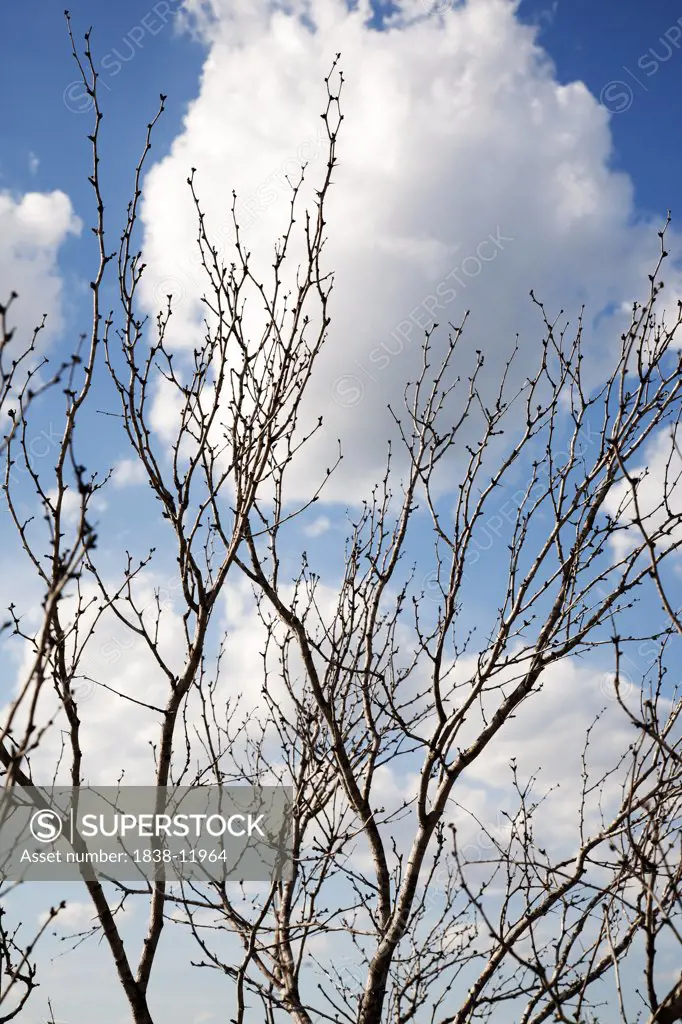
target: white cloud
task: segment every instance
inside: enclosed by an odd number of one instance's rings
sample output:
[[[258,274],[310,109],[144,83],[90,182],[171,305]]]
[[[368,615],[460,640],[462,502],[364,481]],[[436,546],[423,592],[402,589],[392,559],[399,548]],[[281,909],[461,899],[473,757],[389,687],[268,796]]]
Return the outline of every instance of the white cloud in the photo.
[[[331,520],[326,516],[319,516],[311,523],[305,527],[303,531],[305,535],[311,538],[316,538],[327,532],[331,527]]]
[[[493,380],[519,329],[522,353],[518,373],[523,376],[539,342],[542,325],[527,296],[531,286],[555,314],[562,307],[574,318],[584,300],[588,303],[586,351],[594,375],[620,337],[624,305],[640,292],[656,255],[655,226],[634,217],[633,188],[626,175],[613,171],[609,115],[581,82],[560,84],[536,39],[537,29],[519,23],[512,0],[470,0],[441,17],[425,17],[422,2],[402,3],[384,33],[366,27],[369,5],[361,2],[351,12],[341,0],[299,0],[286,7],[213,1],[189,4],[210,47],[199,93],[169,154],[148,175],[145,211],[146,300],[154,307],[162,292],[174,291],[179,300],[174,336],[178,345],[194,345],[203,311],[198,301],[203,285],[194,257],[195,219],[186,180],[190,166],[198,167],[197,188],[218,246],[229,240],[229,211],[233,186],[243,201],[238,209],[253,268],[267,273],[273,240],[285,225],[289,207],[285,175],[293,174],[302,154],[312,161],[308,175],[318,183],[325,166],[314,145],[324,102],[323,80],[339,50],[346,76],[338,169],[328,211],[327,267],[336,269],[331,332],[305,409],[311,421],[324,411],[326,428],[310,448],[290,486],[302,496],[323,475],[335,437],[341,436],[348,458],[324,496],[346,502],[360,497],[380,470],[390,426],[386,402],[401,403],[404,382],[414,376],[422,326],[430,320],[423,299],[434,294],[444,308],[434,310],[441,321],[459,322],[467,306],[473,309],[461,368],[477,346],[489,353]],[[616,311],[590,323],[610,302]],[[489,236],[514,240],[494,248]],[[458,294],[446,302],[446,286]]]
[[[66,489],[62,495],[61,505],[62,515],[65,523],[74,524],[81,518],[82,502],[79,492],[72,487]],[[109,505],[106,500],[99,492],[91,497],[89,504],[90,516],[105,511]],[[47,497],[55,504],[58,494],[57,488],[47,491]]]
[[[20,202],[13,202],[10,196],[5,193],[0,198],[0,214],[10,222],[9,231],[13,217],[15,229],[14,237],[5,235],[5,242],[13,243],[20,256],[33,250],[57,246],[68,232],[77,230],[69,198],[63,192],[55,191],[47,194],[33,192],[24,194]]]
[[[150,744],[158,741],[161,712],[152,709],[165,707],[170,685],[143,640],[126,628],[112,612],[106,612],[99,621],[79,664],[79,674],[74,683],[74,692],[81,720],[81,746],[84,753],[83,768],[84,785],[112,785],[121,775],[126,785],[152,785],[154,778],[153,755]],[[153,629],[156,616],[156,594],[162,608],[158,637],[159,650],[176,671],[180,671],[184,651],[182,618],[174,603],[178,580],[148,572],[135,589],[136,605],[143,613],[147,628]],[[30,760],[33,777],[52,777],[56,765],[60,763],[56,784],[68,784],[68,749],[62,758],[65,716],[54,689],[46,685],[41,691],[36,720],[40,726],[53,721]],[[82,637],[92,622],[99,591],[88,581],[81,586],[84,611],[80,624]],[[31,650],[24,644],[23,657],[19,660],[15,688],[20,685],[31,662]],[[69,593],[61,606],[65,624],[76,609],[76,595]],[[22,705],[14,728],[19,732],[25,719],[26,710]],[[4,706],[3,721],[8,712]]]
[[[115,465],[112,480],[113,485],[117,488],[123,488],[144,483],[147,478],[143,464],[138,458],[123,458]]]
[[[61,298],[62,286],[57,267],[57,255],[59,248],[69,234],[79,234],[82,222],[74,215],[69,197],[59,190],[48,193],[29,192],[18,198],[5,191],[0,191],[0,280],[5,291],[0,295],[0,302],[5,303],[13,290],[20,296],[11,309],[10,325],[16,328],[16,344],[20,349],[26,346],[45,312],[48,316],[43,342],[54,336],[61,325]]]

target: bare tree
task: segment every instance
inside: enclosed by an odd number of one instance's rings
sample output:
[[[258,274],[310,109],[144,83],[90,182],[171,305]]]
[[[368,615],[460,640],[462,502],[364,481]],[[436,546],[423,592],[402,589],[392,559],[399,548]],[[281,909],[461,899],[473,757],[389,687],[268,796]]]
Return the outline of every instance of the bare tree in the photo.
[[[16,336],[16,328],[11,326],[12,307],[20,296],[12,290],[8,300],[0,305],[0,455],[5,460],[2,482],[3,500],[20,533],[24,533],[29,524],[13,499],[16,461],[33,477],[35,460],[32,450],[31,408],[41,397],[65,380],[70,389],[80,357],[76,354],[50,371],[48,356],[40,354],[41,340],[47,321],[45,315],[28,342]],[[53,616],[66,582],[82,561],[87,525],[83,516],[79,538],[63,562],[53,558],[52,571],[41,572],[44,588],[42,604],[43,616],[40,629],[29,637],[33,653],[32,662],[0,726],[0,762],[2,766],[3,790],[0,799],[0,828],[5,822],[8,809],[6,794],[15,784],[17,770],[27,755],[40,741],[37,712],[40,693],[46,681],[47,668],[53,649]],[[15,886],[2,879],[0,883],[0,1023],[18,1019],[38,984],[36,964],[32,958],[36,944],[65,903],[50,909],[45,921],[25,944],[20,935],[21,925],[10,926],[2,904]],[[9,619],[0,623],[0,640],[12,633],[26,637],[12,604]],[[74,420],[68,417],[61,441],[62,467],[71,451]]]
[[[266,658],[266,701],[281,747],[270,759],[298,794],[294,831],[297,872],[291,882],[273,888],[254,914],[244,917],[224,888],[209,901],[196,894],[185,902],[191,924],[195,907],[210,908],[241,936],[246,953],[241,965],[225,964],[208,948],[212,933],[192,924],[210,963],[259,993],[268,1012],[281,1007],[296,1020],[405,1021],[422,1019],[451,1024],[490,1019],[585,1021],[605,989],[597,985],[613,970],[623,1005],[627,996],[618,974],[644,941],[650,958],[645,1003],[650,1021],[679,1019],[679,984],[659,999],[653,981],[653,945],[659,932],[678,934],[680,777],[676,708],[665,714],[649,702],[650,727],[641,731],[620,763],[595,777],[589,768],[589,732],[573,845],[551,851],[535,841],[542,802],[512,762],[510,770],[518,805],[504,837],[490,832],[487,865],[462,855],[457,830],[447,831],[459,784],[542,686],[551,666],[611,643],[604,627],[625,627],[637,590],[651,576],[646,551],[661,549],[658,565],[675,550],[678,542],[663,544],[680,516],[661,501],[657,529],[616,558],[611,541],[625,528],[621,515],[608,514],[605,503],[651,436],[680,417],[680,356],[671,346],[680,321],[664,330],[653,315],[660,286],[656,271],[645,306],[636,305],[613,372],[602,387],[589,393],[582,380],[582,327],[570,339],[543,315],[546,331],[538,369],[517,392],[506,394],[513,353],[492,404],[486,405],[477,380],[484,359],[480,355],[455,421],[444,411],[457,382],[449,372],[465,325],[455,328],[437,373],[431,372],[432,340],[427,336],[421,375],[406,391],[406,414],[394,415],[409,459],[408,475],[393,498],[391,464],[348,537],[343,579],[332,615],[325,615],[318,603],[319,578],[305,563],[292,589],[278,577],[283,499],[268,510],[257,503],[258,527],[249,530],[239,564],[254,586],[270,649],[277,652],[276,678],[285,681],[288,711],[269,689]],[[466,600],[466,570],[478,531],[523,456],[537,450],[510,525],[505,570],[489,582],[495,617],[489,633],[476,641],[459,625]],[[340,933],[350,936],[356,961],[354,984],[331,966],[315,1003],[302,993],[302,975],[314,937]],[[437,464],[455,449],[465,418],[482,412],[485,424],[459,484],[454,514],[443,510],[435,488]],[[429,510],[436,548],[429,588],[440,597],[434,614],[402,562],[410,530],[425,530],[416,513],[419,501]],[[419,767],[414,797],[384,810],[375,796],[381,767],[402,760]],[[512,429],[513,444],[491,462],[486,453],[521,404],[525,429]],[[242,774],[255,778],[269,757],[265,735],[252,741]],[[410,609],[410,655],[400,657],[401,619]],[[371,871],[351,858],[358,844],[371,854]],[[235,748],[237,737],[226,730],[216,757]],[[581,442],[586,426],[601,424],[590,449]],[[204,723],[207,737],[221,730],[214,710]],[[620,776],[620,798],[608,792],[608,783]],[[283,495],[286,466],[277,479],[277,495]],[[243,997],[237,1019],[246,1020]]]
[[[670,603],[661,629],[641,629],[637,605],[666,594],[660,576],[680,544],[672,486],[656,499],[653,513],[631,515],[636,471],[651,440],[675,435],[681,411],[682,359],[674,346],[682,315],[658,317],[665,235],[646,301],[635,304],[607,378],[593,388],[583,369],[584,325],[560,325],[531,292],[545,331],[534,369],[520,373],[518,345],[505,364],[493,395],[485,385],[481,352],[470,375],[456,375],[468,316],[446,334],[426,332],[420,372],[406,387],[403,409],[391,409],[400,451],[390,446],[383,476],[350,523],[338,585],[324,583],[305,553],[292,579],[287,570],[289,525],[321,496],[326,477],[302,504],[288,500],[290,473],[309,437],[300,426],[303,401],[329,328],[332,276],[324,269],[325,203],[335,170],[343,77],[335,63],[325,84],[328,163],[301,231],[306,257],[290,293],[284,284],[307,168],[292,186],[289,225],[275,249],[272,282],[257,278],[232,204],[235,262],[225,265],[212,242],[193,169],[189,177],[206,286],[204,331],[188,359],[172,350],[173,298],[151,324],[139,312],[138,289],[145,267],[135,241],[144,167],[156,118],[149,124],[118,253],[120,325],[100,310],[101,285],[109,263],[99,182],[97,77],[87,34],[84,63],[73,50],[96,116],[92,138],[99,258],[90,338],[69,372],[64,435],[53,476],[28,469],[47,522],[49,557],[6,493],[18,536],[46,591],[44,625],[34,636],[13,616],[14,629],[30,646],[35,660],[19,698],[32,709],[12,747],[10,720],[0,746],[9,783],[32,784],[30,758],[53,719],[37,729],[35,707],[48,679],[57,694],[72,785],[83,784],[82,725],[74,689],[105,616],[114,616],[149,653],[166,692],[161,703],[117,691],[105,679],[89,679],[158,724],[153,785],[276,781],[294,787],[292,875],[253,892],[231,883],[123,885],[113,902],[98,881],[86,884],[135,1024],[154,1024],[149,992],[164,922],[179,913],[201,949],[200,969],[216,969],[232,981],[233,1021],[467,1024],[474,1021],[594,1022],[609,1004],[624,1020],[663,1024],[682,1019],[682,981],[662,978],[658,964],[680,937],[680,703],[666,691],[666,662],[680,626]],[[462,795],[473,772],[484,773],[496,745],[531,708],[553,673],[573,659],[615,651],[615,694],[630,745],[605,767],[593,764],[602,716],[572,741],[581,753],[577,804],[570,834],[553,835],[548,792],[511,760],[502,828],[476,817]],[[143,606],[138,588],[156,554],[128,558],[117,581],[99,563],[89,509],[109,475],[88,474],[76,457],[75,440],[98,360],[108,367],[125,436],[159,506],[159,544],[169,537],[178,564],[182,662],[168,658],[159,639],[165,608]],[[231,637],[215,642],[216,609],[229,579],[249,582],[262,629],[262,675],[257,713],[242,712],[237,694],[223,694]],[[477,629],[467,619],[471,571],[480,558],[479,538],[491,514],[501,521],[494,570],[487,577],[489,621]],[[634,698],[620,684],[624,648],[646,639],[658,645],[654,676],[638,679]],[[117,911],[130,899],[147,900],[150,923],[136,964],[124,941]],[[159,380],[175,395],[175,432],[170,448],[153,431],[150,407]],[[265,326],[260,336],[246,331],[245,302],[258,302]],[[17,444],[27,462],[25,418],[6,441],[9,462]],[[403,795],[386,791],[387,773],[402,772],[413,781]],[[78,494],[80,515],[67,525],[63,508],[69,488]],[[427,533],[434,542],[429,566],[411,543]],[[470,852],[467,815],[485,841]]]
[[[3,919],[7,911],[0,907],[0,1020],[1,1024],[19,1019],[33,992],[38,986],[36,965],[32,958],[36,944],[60,911],[67,905],[63,901],[59,906],[50,908],[43,923],[28,944],[24,945],[19,941],[18,933],[21,926],[16,926],[10,930]],[[0,894],[1,899],[7,898],[8,886]]]
[[[54,475],[33,468],[27,454],[25,422],[16,434],[47,525],[50,553],[43,557],[44,532],[30,532],[31,520],[23,522],[12,496],[10,472],[13,438],[9,438],[6,491],[10,512],[24,550],[46,589],[44,624],[38,635],[26,633],[12,609],[14,632],[30,645],[35,660],[10,714],[0,752],[10,785],[34,786],[29,758],[55,720],[54,714],[37,729],[35,708],[47,679],[54,686],[64,718],[70,783],[76,788],[84,782],[77,687],[84,679],[82,664],[104,614],[111,612],[147,646],[169,689],[162,708],[137,700],[135,704],[162,717],[154,782],[159,789],[170,784],[174,746],[184,704],[202,666],[210,623],[260,492],[268,488],[280,464],[291,460],[308,438],[295,435],[301,402],[328,327],[327,303],[332,279],[321,270],[324,229],[323,205],[335,164],[338,97],[328,86],[326,121],[330,155],[315,214],[305,219],[308,271],[299,277],[295,299],[283,294],[280,269],[288,255],[299,185],[293,189],[290,224],[276,253],[273,295],[253,276],[235,217],[240,264],[225,272],[209,242],[192,175],[188,181],[196,204],[203,266],[213,291],[205,306],[215,323],[195,350],[191,370],[176,367],[164,338],[172,315],[171,299],[156,320],[156,338],[150,341],[146,322],[138,318],[136,292],[145,266],[134,246],[143,170],[154,126],[164,107],[163,95],[157,116],[149,125],[117,258],[123,324],[112,342],[113,315],[102,314],[100,295],[105,272],[113,257],[107,253],[99,172],[99,135],[102,116],[88,31],[82,61],[68,24],[73,53],[94,111],[92,187],[96,198],[99,269],[92,283],[93,317],[86,358],[76,357],[66,390],[66,425]],[[94,560],[95,534],[88,515],[93,498],[107,482],[108,474],[88,473],[75,456],[76,426],[81,420],[101,350],[121,403],[123,427],[175,537],[182,593],[185,654],[181,673],[165,660],[157,640],[161,606],[153,623],[136,602],[134,584],[153,558],[153,550],[136,565],[129,554],[123,577],[112,589]],[[164,921],[167,883],[159,878],[149,888],[149,929],[135,970],[132,965],[115,918],[123,903],[111,906],[100,882],[86,882],[135,1022],[152,1024],[146,995]],[[158,449],[148,420],[151,388],[161,375],[179,396],[181,409],[170,465]],[[255,346],[240,328],[240,308],[249,289],[262,304],[268,326]],[[64,515],[68,492],[76,488],[81,510],[72,527]],[[29,716],[22,719],[23,741],[11,743],[10,736],[19,708],[29,705]],[[84,567],[100,592],[98,598],[85,586]]]
[[[9,327],[8,315],[18,295],[12,291],[9,301],[0,307],[0,416],[7,417],[7,427],[0,440],[0,455],[5,457],[2,490],[10,515],[22,532],[29,526],[26,520],[20,521],[21,511],[13,501],[15,476],[14,470],[19,461],[29,477],[34,476],[35,459],[31,449],[32,435],[29,408],[37,398],[68,377],[67,389],[72,386],[75,368],[80,361],[78,355],[60,365],[54,373],[46,377],[43,371],[48,362],[47,356],[34,361],[40,335],[46,324],[45,318],[35,330],[30,343],[19,348],[14,338],[15,330]],[[14,767],[19,764],[35,740],[35,713],[38,696],[43,685],[50,641],[50,617],[69,573],[75,569],[83,553],[83,546],[79,542],[70,553],[63,566],[55,564],[52,575],[42,574],[45,590],[43,605],[45,613],[41,630],[33,639],[35,658],[1,728],[0,735],[0,759],[5,769],[5,786],[12,787]],[[31,706],[20,738],[12,734],[13,727],[21,706]],[[61,442],[63,464],[70,450],[73,428],[72,418],[67,424]],[[11,605],[10,619],[0,625],[0,637],[11,629],[20,633],[21,628]]]
[[[682,907],[682,869],[680,821],[682,806],[680,802],[680,782],[682,771],[679,728],[682,705],[678,690],[665,686],[667,670],[664,655],[669,638],[678,636],[677,616],[673,616],[670,628],[660,647],[652,680],[643,690],[639,703],[634,705],[624,697],[621,678],[622,650],[620,639],[614,641],[616,664],[615,684],[618,702],[638,733],[637,753],[645,752],[654,774],[662,780],[661,790],[644,805],[645,813],[634,827],[630,820],[618,843],[621,860],[628,863],[633,876],[627,906],[637,908],[638,940],[642,948],[643,973],[646,989],[645,1003],[651,1024],[672,1024],[682,1017],[682,974],[673,985],[660,982],[667,974],[658,967],[668,951],[681,947],[680,911]],[[627,1020],[618,960],[613,956],[620,1020]]]
[[[9,423],[3,428],[6,432],[0,438],[0,454],[5,452],[20,423],[24,420],[33,401],[60,381],[70,363],[64,363],[53,373],[46,377],[43,371],[50,360],[45,355],[34,362],[39,346],[40,336],[46,325],[46,318],[36,327],[29,343],[17,346],[14,328],[10,327],[8,315],[14,302],[20,297],[12,290],[7,302],[0,305],[0,415],[8,417]]]

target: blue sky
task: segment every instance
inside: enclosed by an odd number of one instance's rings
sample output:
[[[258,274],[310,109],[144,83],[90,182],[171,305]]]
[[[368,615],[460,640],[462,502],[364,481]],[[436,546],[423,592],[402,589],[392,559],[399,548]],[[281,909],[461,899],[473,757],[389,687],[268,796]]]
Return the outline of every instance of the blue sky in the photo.
[[[322,169],[318,114],[323,104],[322,77],[339,48],[348,82],[347,120],[333,202],[330,260],[338,270],[335,326],[306,413],[326,415],[326,432],[292,478],[292,501],[309,494],[338,435],[348,456],[325,505],[306,516],[291,534],[290,565],[305,546],[318,570],[338,572],[348,503],[355,509],[381,470],[390,423],[384,407],[398,399],[416,361],[422,301],[485,244],[498,246],[485,272],[459,279],[442,317],[457,322],[469,306],[473,312],[471,336],[498,369],[518,330],[522,339],[522,365],[531,365],[540,333],[527,299],[530,286],[573,319],[585,301],[590,372],[596,381],[623,324],[623,307],[640,294],[657,253],[656,232],[672,208],[671,252],[677,269],[682,252],[678,122],[682,79],[682,13],[672,0],[647,5],[636,0],[522,0],[516,7],[505,0],[410,0],[373,9],[372,31],[344,14],[340,0],[311,0],[308,22],[317,24],[315,39],[285,14],[271,20],[267,0],[206,0],[216,17],[196,26],[194,37],[181,25],[180,2],[77,3],[70,6],[77,41],[90,24],[104,117],[101,157],[111,247],[116,243],[145,129],[163,91],[168,108],[154,135],[141,236],[150,265],[145,311],[170,289],[178,306],[172,343],[183,353],[197,335],[200,285],[192,253],[194,227],[184,182],[190,165],[197,164],[201,196],[218,232],[225,223],[232,187],[238,189],[240,216],[261,266],[268,267],[269,247],[288,214],[286,175],[304,152],[314,176]],[[92,130],[59,5],[26,0],[3,8],[4,53],[0,69],[0,198],[10,212],[0,211],[0,299],[22,278],[19,325],[26,332],[46,307],[56,328],[48,344],[51,354],[67,354],[88,322],[93,250],[88,132]],[[104,950],[87,943],[72,958],[46,966],[45,992],[56,992],[57,1017],[72,1024],[122,1024],[127,1018]],[[127,545],[140,554],[161,537],[147,493],[129,479],[108,489],[102,516],[101,563],[113,573]],[[219,979],[207,981],[200,1002],[172,982],[186,959],[187,940],[165,937],[169,951],[154,988],[155,1007],[168,1024],[218,1024]],[[101,782],[125,766],[133,777],[148,756],[148,732],[137,732],[92,700],[91,772]],[[100,376],[81,450],[87,462],[121,467],[129,452],[115,425],[94,410],[114,408],[111,390]],[[222,618],[241,639],[231,665],[240,686],[251,691],[258,664],[256,635],[238,592]],[[488,612],[502,544],[483,531],[479,569],[472,575],[467,612],[469,625]],[[34,592],[3,521],[0,530],[7,570],[0,595],[4,607],[16,585],[29,608]],[[149,668],[133,650],[112,665],[100,657],[99,669],[145,684]],[[34,920],[59,891],[35,885],[20,904]],[[27,192],[50,196],[42,225],[17,212]],[[409,553],[428,575],[431,538],[417,529]],[[170,409],[159,391],[155,407],[158,445],[167,444]],[[156,585],[168,585],[175,563],[160,547]],[[56,407],[44,402],[37,414],[44,429],[51,425]],[[79,893],[71,922],[78,927],[88,918]],[[578,666],[568,683],[588,687],[588,671]],[[650,600],[643,619],[657,626],[662,614]],[[632,675],[649,661],[631,650]],[[669,282],[674,295],[682,294],[678,269]],[[37,1005],[29,1024],[38,1024],[46,1007]],[[129,933],[140,939],[141,910]],[[603,673],[607,656],[592,662]],[[60,936],[46,948],[54,956]]]

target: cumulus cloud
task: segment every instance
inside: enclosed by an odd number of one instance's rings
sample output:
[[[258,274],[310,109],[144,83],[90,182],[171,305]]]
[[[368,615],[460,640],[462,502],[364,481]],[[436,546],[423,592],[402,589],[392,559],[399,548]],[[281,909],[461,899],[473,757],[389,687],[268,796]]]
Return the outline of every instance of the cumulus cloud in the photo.
[[[318,516],[311,523],[304,527],[303,531],[306,536],[312,538],[316,538],[327,532],[331,527],[331,520],[326,516]]]
[[[208,47],[200,91],[169,154],[149,173],[145,209],[146,303],[155,308],[171,290],[176,298],[175,342],[191,349],[201,331],[203,283],[196,256],[196,219],[186,182],[190,166],[198,167],[197,186],[215,244],[229,255],[231,189],[238,190],[237,210],[254,271],[271,275],[272,243],[287,223],[290,195],[287,180],[305,159],[311,189],[324,176],[325,152],[320,116],[326,100],[323,81],[338,50],[346,76],[338,164],[328,210],[327,266],[335,271],[331,329],[305,409],[310,423],[323,411],[326,423],[290,482],[292,498],[306,494],[323,474],[337,436],[343,441],[347,464],[323,494],[344,502],[360,497],[379,473],[392,424],[385,405],[401,403],[405,380],[414,379],[424,330],[435,321],[458,323],[468,307],[472,312],[457,372],[465,371],[476,347],[488,353],[490,385],[520,331],[519,377],[523,379],[538,350],[543,327],[527,295],[532,286],[554,316],[563,308],[572,318],[588,303],[586,361],[594,380],[618,342],[629,302],[639,295],[656,255],[655,224],[636,215],[630,178],[611,168],[612,145],[608,114],[582,82],[560,84],[533,27],[519,23],[513,0],[469,0],[440,17],[426,17],[423,3],[402,0],[378,32],[366,1],[349,9],[343,0],[296,0],[288,5],[194,0],[186,10]]]
[[[18,293],[19,298],[12,308],[9,325],[15,328],[16,344],[23,347],[28,341],[45,312],[48,316],[43,342],[55,336],[61,324],[61,301],[62,285],[57,266],[57,256],[60,247],[68,235],[81,233],[81,222],[74,214],[70,200],[63,192],[56,190],[49,193],[29,192],[19,197],[0,190],[0,279],[1,283],[0,302],[6,303],[11,291]]]
[[[115,464],[112,480],[114,487],[119,488],[123,488],[133,486],[144,483],[147,478],[143,464],[138,459],[130,458],[124,458]]]
[[[86,785],[113,785],[118,778],[130,785],[153,785],[154,773],[152,743],[158,742],[159,727],[169,690],[168,681],[144,641],[122,623],[111,611],[107,611],[98,620],[91,637],[80,657],[72,688],[81,720],[81,746],[84,752],[83,777]],[[179,585],[179,578],[149,572],[140,580],[135,592],[135,601],[147,627],[153,632],[159,608],[158,650],[179,673],[184,653],[182,617],[175,604]],[[30,760],[33,778],[54,778],[57,785],[69,785],[69,748],[64,746],[65,716],[56,692],[47,685],[41,690],[36,720],[46,731]],[[98,592],[89,580],[81,589],[82,601],[81,636],[94,625]],[[15,693],[21,685],[32,662],[30,645],[16,643],[10,649],[16,661]],[[63,622],[71,622],[79,599],[72,591],[66,596],[62,606]],[[39,623],[40,607],[28,611],[23,620],[27,629]],[[15,727],[18,734],[24,725],[27,708],[21,706]],[[3,721],[7,714],[9,700],[3,709]]]

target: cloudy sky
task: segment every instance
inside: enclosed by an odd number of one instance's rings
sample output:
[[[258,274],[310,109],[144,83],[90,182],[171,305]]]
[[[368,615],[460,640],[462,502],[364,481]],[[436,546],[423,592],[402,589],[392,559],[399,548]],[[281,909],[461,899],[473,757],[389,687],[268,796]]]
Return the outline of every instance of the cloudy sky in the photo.
[[[679,184],[678,99],[682,85],[682,18],[673,0],[650,5],[624,0],[404,0],[394,3],[336,0],[169,0],[107,4],[76,0],[70,10],[78,37],[91,23],[103,112],[102,173],[112,240],[120,229],[145,128],[163,91],[169,98],[150,153],[142,214],[146,273],[141,297],[149,314],[173,294],[172,345],[192,350],[201,327],[202,280],[195,253],[196,224],[186,178],[197,167],[197,188],[217,245],[227,251],[232,240],[229,214],[233,189],[244,237],[264,274],[272,260],[272,240],[287,226],[289,178],[306,161],[311,189],[325,169],[324,80],[338,51],[345,78],[339,160],[328,212],[328,265],[335,270],[331,331],[303,412],[311,423],[324,413],[323,428],[292,475],[290,500],[306,499],[319,481],[339,438],[346,458],[325,492],[323,506],[301,524],[300,544],[321,559],[343,541],[345,509],[362,501],[381,472],[393,423],[389,414],[419,362],[422,333],[436,322],[457,324],[471,310],[463,365],[477,348],[488,356],[489,384],[518,337],[521,373],[527,373],[543,332],[529,289],[553,311],[574,319],[585,304],[587,376],[595,382],[613,353],[632,301],[642,297],[659,249],[656,234],[673,208],[667,294],[682,295]],[[0,300],[16,289],[16,332],[27,337],[45,312],[49,316],[42,344],[52,357],[67,354],[88,323],[90,279],[95,256],[87,142],[91,111],[74,66],[60,9],[42,0],[4,6],[0,123]],[[54,994],[56,1018],[70,1024],[122,1024],[127,1015],[103,947],[90,944],[46,965],[42,991]],[[111,542],[102,553],[114,566],[124,545],[154,543],[156,529],[144,516],[140,480],[121,436],[104,427],[83,440],[84,455],[116,469],[100,508]],[[145,781],[155,723],[115,728],[107,695],[95,693],[89,703],[90,782],[113,782],[124,766],[130,781]],[[219,1022],[220,981],[208,977],[199,1000],[175,982],[190,941],[178,931],[155,981],[154,1007],[168,1024]],[[602,704],[605,691],[590,668],[571,666],[561,688],[548,686],[535,715],[568,715],[565,692],[584,692],[584,722]],[[114,631],[98,649],[96,670],[133,688],[153,671],[138,651],[127,649]],[[244,683],[258,671],[257,640],[249,608],[234,590],[224,620],[243,641],[230,671]],[[4,519],[0,526],[6,568],[0,587],[3,607],[18,595],[29,615],[32,587]],[[74,890],[72,907],[48,953],[57,958],[65,929],[80,930],[90,910]],[[25,917],[36,921],[55,892],[36,886],[22,897]],[[155,425],[162,444],[173,414],[161,391],[155,397]],[[491,776],[520,740],[510,732],[490,763]],[[161,560],[152,584],[169,586],[174,566]],[[539,741],[526,747],[530,769],[549,753]],[[46,1019],[46,999],[38,996],[26,1022]],[[472,589],[472,617],[487,598],[484,586]],[[171,651],[178,630],[170,612],[164,641]],[[7,650],[10,676],[20,671],[21,656]],[[131,917],[131,942],[139,937]]]

